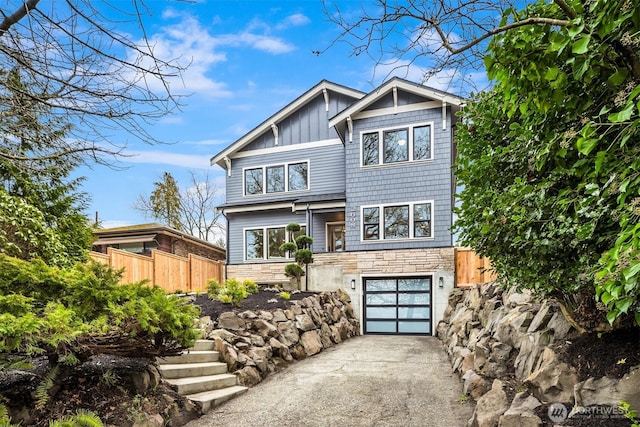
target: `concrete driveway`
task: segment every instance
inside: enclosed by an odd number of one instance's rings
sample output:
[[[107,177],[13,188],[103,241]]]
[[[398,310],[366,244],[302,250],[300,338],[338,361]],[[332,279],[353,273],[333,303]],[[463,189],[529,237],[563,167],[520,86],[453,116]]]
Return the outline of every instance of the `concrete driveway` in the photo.
[[[454,373],[440,341],[434,337],[382,336],[367,335],[352,338],[315,356],[293,364],[237,397],[186,425],[190,427],[221,426],[271,426],[275,427],[350,426],[449,427],[464,426],[473,413],[473,405],[469,402],[461,403],[462,383]]]

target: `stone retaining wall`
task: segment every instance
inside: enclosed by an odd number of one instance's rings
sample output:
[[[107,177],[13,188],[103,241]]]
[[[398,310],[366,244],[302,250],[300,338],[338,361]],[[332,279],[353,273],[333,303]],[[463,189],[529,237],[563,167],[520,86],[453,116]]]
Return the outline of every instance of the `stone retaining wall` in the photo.
[[[571,339],[577,333],[563,316],[557,303],[550,301],[535,302],[529,293],[518,293],[513,290],[504,292],[494,282],[465,290],[457,289],[451,292],[443,323],[438,324],[437,335],[443,342],[450,357],[453,369],[461,375],[464,382],[464,392],[477,401],[476,409],[468,425],[482,427],[497,426],[501,427],[540,426],[543,420],[536,414],[536,409],[542,405],[556,404],[556,416],[567,418],[589,412],[585,408],[595,405],[606,405],[613,409],[622,401],[630,403],[632,408],[640,409],[640,366],[631,369],[629,374],[620,379],[604,378],[591,378],[580,382],[575,368],[560,360],[553,348],[553,344]],[[568,413],[561,414],[563,407]]]
[[[293,302],[290,308],[264,311],[225,312],[217,319],[201,318],[199,328],[204,331],[204,338],[215,340],[215,349],[220,352],[221,360],[227,363],[229,370],[237,375],[241,384],[251,386],[260,382],[270,374],[284,368],[291,362],[305,358],[359,334],[360,326],[348,296],[345,292],[339,290],[335,292],[324,292]]]

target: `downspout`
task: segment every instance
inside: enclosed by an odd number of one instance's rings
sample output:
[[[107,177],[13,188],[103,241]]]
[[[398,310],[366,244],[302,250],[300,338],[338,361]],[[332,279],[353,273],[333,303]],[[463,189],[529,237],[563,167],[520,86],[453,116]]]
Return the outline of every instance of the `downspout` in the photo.
[[[306,205],[306,219],[307,235],[313,239],[312,232],[311,224],[312,220],[312,214],[310,210],[310,205],[308,202]],[[306,277],[305,284],[305,291],[308,291],[309,271],[309,267],[307,263],[305,266],[305,273]],[[310,249],[313,256],[313,242]]]
[[[229,221],[227,216],[224,211],[224,208],[220,210],[221,214],[225,219],[226,226],[225,229],[226,230],[225,235],[225,258],[224,273],[223,282],[225,281],[228,276],[229,254]]]

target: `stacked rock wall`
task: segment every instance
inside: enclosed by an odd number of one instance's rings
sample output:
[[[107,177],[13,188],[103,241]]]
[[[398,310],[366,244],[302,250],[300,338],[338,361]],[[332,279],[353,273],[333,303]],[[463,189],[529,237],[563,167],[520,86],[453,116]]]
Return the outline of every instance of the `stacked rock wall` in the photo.
[[[633,408],[640,408],[640,366],[621,379],[593,378],[580,382],[576,369],[561,360],[553,349],[555,344],[570,340],[577,333],[564,317],[558,304],[551,301],[535,301],[528,292],[518,293],[514,290],[504,291],[493,282],[465,290],[457,289],[451,292],[444,319],[438,326],[437,335],[443,342],[450,357],[453,369],[461,375],[464,382],[463,392],[477,401],[476,410],[468,426],[542,426],[542,419],[536,415],[536,409],[544,404],[564,404],[558,407],[574,408],[572,414],[564,414],[567,418],[591,405],[606,405],[615,406],[622,400],[630,403]],[[601,396],[594,395],[594,384],[603,389],[606,381],[608,391]]]
[[[313,355],[360,333],[360,325],[351,305],[349,296],[340,290],[336,292],[323,292],[292,303],[291,307],[285,310],[230,312],[222,313],[216,322],[209,319],[201,320],[200,328],[205,332],[205,338],[215,340],[215,349],[220,352],[221,360],[227,363],[229,370],[237,375],[241,384],[248,386],[255,385],[272,373],[282,369],[295,360],[300,360]]]

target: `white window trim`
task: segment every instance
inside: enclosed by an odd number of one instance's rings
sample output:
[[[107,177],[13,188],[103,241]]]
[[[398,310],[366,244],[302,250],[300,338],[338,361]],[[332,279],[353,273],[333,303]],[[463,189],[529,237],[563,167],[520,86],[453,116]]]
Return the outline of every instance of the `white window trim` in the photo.
[[[310,159],[293,161],[282,163],[275,163],[257,166],[251,166],[243,167],[242,172],[242,183],[243,197],[252,197],[268,195],[277,195],[285,193],[293,193],[309,191],[310,187]],[[293,164],[298,164],[300,163],[306,163],[307,167],[307,186],[305,189],[297,190],[289,190],[289,166]],[[267,192],[266,183],[267,185],[267,168],[273,167],[277,167],[280,166],[284,167],[284,178],[285,190],[281,192]],[[246,170],[262,169],[262,192],[255,194],[246,194]]]
[[[360,131],[360,138],[359,163],[361,168],[367,168],[388,167],[413,163],[432,162],[435,154],[434,149],[435,128],[433,120],[428,122],[424,122],[391,126],[389,127],[364,130]],[[384,163],[383,136],[385,131],[401,130],[408,129],[408,140],[409,160],[396,162]],[[424,126],[430,126],[431,130],[430,135],[430,151],[431,157],[428,159],[413,160],[414,145],[413,140],[414,128],[422,127]],[[378,163],[374,165],[363,165],[363,134],[377,133],[379,146],[378,149]]]
[[[364,205],[360,207],[360,243],[367,244],[385,242],[401,242],[410,240],[413,241],[431,241],[435,239],[434,226],[435,220],[434,216],[435,208],[433,200],[421,200],[423,201],[402,202],[368,205]],[[384,239],[384,208],[393,206],[409,206],[409,238],[402,238]],[[414,237],[414,231],[415,224],[414,219],[414,205],[423,204],[427,203],[430,204],[431,212],[430,237]],[[364,209],[368,208],[379,208],[379,238],[374,240],[364,240]]]
[[[256,258],[248,259],[247,254],[247,247],[246,232],[249,230],[262,230],[263,234],[263,239],[267,238],[267,233],[269,229],[285,228],[285,239],[286,243],[290,241],[289,234],[290,232],[286,230],[288,223],[284,225],[273,225],[257,227],[244,227],[242,232],[243,240],[243,260],[246,262],[275,262],[293,259],[290,256],[280,257],[267,258],[268,252],[268,245],[263,243],[263,251],[262,258]],[[306,225],[299,223],[300,227],[305,227]]]

